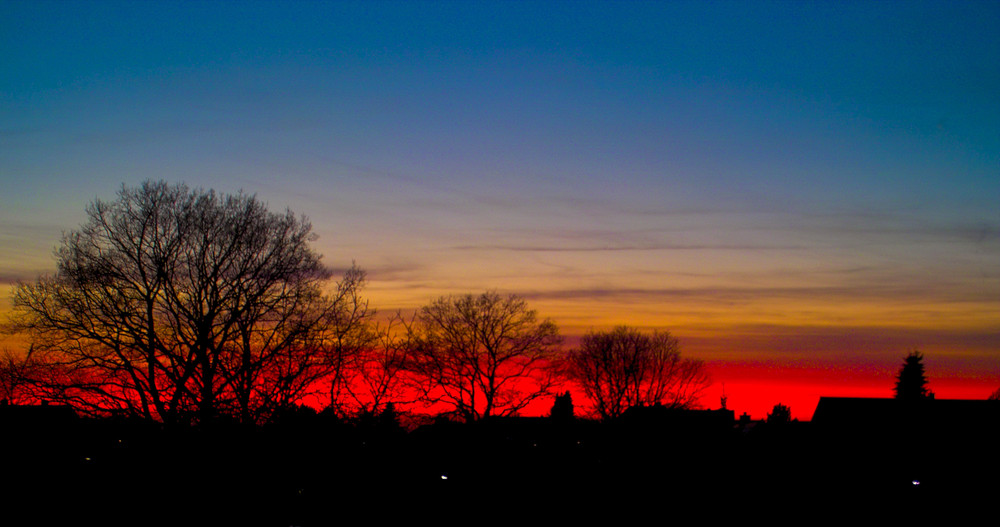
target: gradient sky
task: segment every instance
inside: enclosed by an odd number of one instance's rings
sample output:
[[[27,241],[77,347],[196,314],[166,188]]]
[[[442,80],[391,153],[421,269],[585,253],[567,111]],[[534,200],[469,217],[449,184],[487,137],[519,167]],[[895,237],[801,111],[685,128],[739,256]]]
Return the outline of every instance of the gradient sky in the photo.
[[[84,222],[84,207],[95,198],[112,199],[120,185],[158,178],[228,192],[244,189],[280,210],[288,207],[311,218],[327,265],[344,269],[353,260],[369,272],[371,302],[383,312],[414,308],[441,294],[497,289],[524,295],[570,337],[621,323],[673,331],[687,355],[708,360],[716,380],[704,403],[716,407],[723,383],[732,408],[760,417],[777,402],[789,403],[795,416],[809,418],[819,395],[888,396],[905,353],[920,348],[937,397],[985,397],[1000,384],[1000,2],[544,2],[301,2],[0,2],[0,312],[9,311],[9,285],[54,270],[52,251],[62,233]]]

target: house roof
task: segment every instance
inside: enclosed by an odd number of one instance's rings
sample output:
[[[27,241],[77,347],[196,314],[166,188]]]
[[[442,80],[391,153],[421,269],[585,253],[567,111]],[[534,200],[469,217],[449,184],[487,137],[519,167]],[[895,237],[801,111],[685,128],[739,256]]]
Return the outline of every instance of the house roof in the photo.
[[[917,401],[909,401],[887,398],[821,397],[812,418],[812,422],[822,425],[858,424],[879,425],[894,425],[917,420],[928,425],[960,425],[967,426],[976,423],[1000,423],[1000,402],[983,400],[935,399],[925,399]]]

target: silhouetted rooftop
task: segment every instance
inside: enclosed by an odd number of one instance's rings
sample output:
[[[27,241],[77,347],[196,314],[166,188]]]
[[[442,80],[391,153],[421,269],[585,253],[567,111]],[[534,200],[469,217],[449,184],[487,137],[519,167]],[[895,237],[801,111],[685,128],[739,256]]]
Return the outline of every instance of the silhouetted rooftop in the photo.
[[[937,399],[932,398],[912,401],[884,398],[821,397],[811,421],[821,425],[874,424],[891,425],[916,420],[928,425],[957,426],[995,425],[1000,419],[1000,402],[983,400]]]

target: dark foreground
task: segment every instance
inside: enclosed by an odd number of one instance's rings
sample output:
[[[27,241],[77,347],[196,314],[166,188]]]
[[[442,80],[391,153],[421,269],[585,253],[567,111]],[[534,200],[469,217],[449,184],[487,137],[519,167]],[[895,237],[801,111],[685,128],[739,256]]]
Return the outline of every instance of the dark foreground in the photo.
[[[4,462],[3,489],[6,516],[45,526],[85,519],[115,525],[324,525],[426,520],[444,524],[493,523],[486,520],[550,520],[613,516],[657,517],[657,523],[775,516],[788,520],[802,514],[840,517],[882,515],[899,520],[944,512],[953,520],[995,506],[1000,465],[996,416],[946,426],[919,420],[846,423],[734,423],[731,412],[667,412],[648,409],[609,425],[580,419],[514,418],[468,424],[441,422],[408,432],[393,422],[345,423],[313,413],[291,417],[278,424],[254,429],[220,425],[210,429],[166,429],[154,424],[57,416],[40,421],[7,415],[2,432]]]

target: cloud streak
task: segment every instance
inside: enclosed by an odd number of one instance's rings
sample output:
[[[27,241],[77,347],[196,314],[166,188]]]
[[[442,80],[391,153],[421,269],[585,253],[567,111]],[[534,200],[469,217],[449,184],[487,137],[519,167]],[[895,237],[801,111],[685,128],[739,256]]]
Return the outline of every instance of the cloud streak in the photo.
[[[915,288],[909,283],[902,282],[894,284],[858,283],[846,285],[824,286],[715,286],[672,288],[595,287],[591,288],[539,290],[525,293],[526,297],[537,299],[597,299],[612,298],[643,302],[654,299],[673,298],[730,304],[754,303],[769,299],[782,299],[824,302],[847,300],[893,300],[902,302],[918,300],[929,302],[991,302],[1000,305],[987,290],[971,296],[968,290],[957,290],[949,284],[928,284],[921,288]]]
[[[793,245],[775,245],[705,244],[669,244],[645,245],[576,246],[562,247],[556,246],[526,245],[481,244],[483,245],[463,245],[450,247],[451,249],[461,251],[492,251],[496,250],[518,252],[609,252],[632,251],[717,251],[800,250],[805,247]]]

